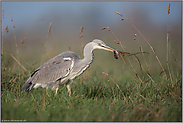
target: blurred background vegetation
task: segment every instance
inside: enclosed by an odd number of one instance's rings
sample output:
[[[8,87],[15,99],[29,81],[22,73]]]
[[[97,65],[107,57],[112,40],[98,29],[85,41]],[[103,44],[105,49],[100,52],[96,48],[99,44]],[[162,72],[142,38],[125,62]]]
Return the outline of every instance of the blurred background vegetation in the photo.
[[[4,11],[4,18],[2,18],[2,27],[3,49],[4,58],[2,59],[7,61],[4,65],[12,66],[17,64],[9,54],[11,54],[17,57],[15,38],[16,37],[20,63],[26,68],[31,66],[34,68],[40,66],[42,56],[44,53],[45,57],[44,62],[64,51],[71,50],[78,54],[82,59],[82,42],[83,45],[96,38],[102,39],[107,44],[116,49],[122,50],[120,46],[114,43],[116,39],[112,33],[106,30],[100,30],[104,27],[109,27],[114,33],[125,48],[125,51],[133,53],[140,51],[140,45],[144,51],[150,54],[145,56],[148,57],[149,65],[154,67],[157,73],[162,71],[157,69],[159,68],[157,61],[151,54],[153,53],[145,41],[131,24],[126,20],[121,21],[119,16],[114,12],[119,12],[126,17],[140,30],[143,35],[154,48],[161,62],[166,65],[166,49],[167,27],[167,17],[168,21],[169,37],[170,49],[173,53],[179,64],[181,63],[182,50],[181,35],[181,2],[109,2],[20,2],[9,2],[3,1],[1,4]],[[93,64],[98,64],[97,67],[101,67],[102,69],[106,69],[106,65],[110,67],[111,63],[108,59],[113,57],[111,53],[100,51],[94,51],[96,59]],[[115,63],[114,70],[118,69],[122,62],[119,60],[111,60]],[[99,60],[97,60],[101,53],[102,55],[107,57],[104,64]],[[79,34],[81,27],[84,27],[82,41],[79,37]],[[52,23],[50,36],[47,40],[48,29],[50,22]],[[168,15],[167,8],[169,3],[171,4],[170,14]],[[134,34],[137,34],[137,40],[134,40]],[[11,21],[10,12],[12,15],[13,21]],[[10,31],[5,30],[6,25]],[[45,49],[45,42],[49,42],[48,43]],[[171,59],[173,59],[171,53],[170,55]],[[31,65],[35,63],[35,67]]]

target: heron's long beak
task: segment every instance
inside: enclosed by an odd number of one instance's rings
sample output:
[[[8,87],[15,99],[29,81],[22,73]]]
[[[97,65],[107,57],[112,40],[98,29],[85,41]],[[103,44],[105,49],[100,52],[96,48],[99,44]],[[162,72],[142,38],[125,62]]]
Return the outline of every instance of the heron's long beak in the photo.
[[[114,49],[106,45],[101,46],[105,49],[103,50],[107,50],[112,52],[116,51]]]
[[[118,51],[116,50],[115,50],[109,46],[105,45],[102,45],[103,49],[106,50],[113,52],[116,59],[120,58],[119,57]]]

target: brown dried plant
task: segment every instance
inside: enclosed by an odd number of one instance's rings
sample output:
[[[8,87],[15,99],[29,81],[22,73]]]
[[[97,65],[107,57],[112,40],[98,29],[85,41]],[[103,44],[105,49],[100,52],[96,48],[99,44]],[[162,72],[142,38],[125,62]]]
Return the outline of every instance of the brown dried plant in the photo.
[[[10,15],[11,21],[13,21],[11,12]]]
[[[81,27],[79,34],[80,34],[80,38],[84,37],[83,36],[83,33],[82,35],[84,28],[85,27]]]
[[[8,25],[5,27],[6,32],[8,33],[9,32]]]
[[[23,45],[26,38],[25,36],[21,41],[21,45],[22,43]]]
[[[83,35],[84,26],[83,28],[82,26],[79,33],[80,37],[81,43],[82,55],[83,53],[84,48],[83,50],[84,47],[83,44],[83,39],[82,41]],[[84,57],[84,56],[83,55],[83,57]]]
[[[44,58],[44,56],[46,52],[46,48],[48,41],[49,35],[50,37],[52,23],[50,22],[48,30],[47,38],[45,43],[44,46],[45,50],[42,56],[40,65],[42,65]]]
[[[154,49],[151,45],[143,35],[131,21],[124,16],[123,16],[126,20],[130,22],[130,23],[137,31],[142,37],[146,42],[147,43],[154,54],[163,72],[164,71],[165,71],[156,53]],[[118,12],[114,12],[117,14],[121,16],[122,15]],[[166,78],[167,80],[167,76],[165,72],[164,75]]]
[[[52,23],[50,21],[50,25],[49,26],[47,38],[49,37],[51,30]]]
[[[2,18],[4,18],[4,9],[3,7]]]
[[[108,29],[108,31],[111,31],[109,27],[103,27],[102,30]]]
[[[169,3],[168,9],[167,22],[167,49],[166,53],[167,51],[166,59],[167,67],[169,74],[172,85],[173,88],[173,82],[170,70],[169,63],[169,26],[168,28],[169,24],[169,19],[170,9],[170,5]]]
[[[27,69],[18,61],[20,60],[18,60],[11,54],[10,54],[15,61],[25,70],[23,71],[27,71]]]
[[[15,43],[17,56],[17,60],[18,62],[17,63],[20,63],[19,55],[18,44],[17,45],[17,40],[15,32],[15,26],[13,24],[13,20],[12,15],[10,12],[11,23],[12,21],[13,32]],[[19,67],[19,77],[18,75],[19,81],[19,86],[18,84],[19,91],[19,93],[21,89],[20,88],[20,83],[21,85],[20,80],[20,76],[21,76],[20,72],[21,68],[20,70],[20,64],[19,64],[18,69]],[[24,68],[24,73],[26,71]],[[15,58],[15,57],[14,56],[14,58]]]
[[[117,44],[119,44],[121,43],[115,40],[113,41]]]
[[[168,10],[168,14],[170,14],[170,5],[169,3]]]
[[[111,31],[112,30],[108,27],[103,27],[102,30],[107,29],[109,30],[107,31],[109,31],[114,35],[117,40],[118,41],[114,41],[115,43],[120,44],[120,45],[123,50],[123,53],[122,51],[118,51],[118,53],[119,53],[121,57],[124,62],[122,72],[123,73],[124,66],[126,62],[125,61],[123,56],[121,55],[127,54],[131,54],[127,52],[126,53],[123,46],[117,37],[114,33],[115,32]],[[127,57],[128,60],[131,66],[131,67],[133,70],[135,74],[139,81],[139,82],[143,82],[142,81],[134,68],[129,58]],[[121,13],[116,13],[119,14]],[[115,55],[114,56],[116,59]],[[141,64],[140,63],[140,65],[141,65]]]
[[[1,23],[2,27],[2,32],[1,35],[2,33],[1,37],[2,35],[1,40],[1,53],[3,56],[3,19],[2,21],[2,25]],[[4,9],[3,7],[2,17],[4,20]]]

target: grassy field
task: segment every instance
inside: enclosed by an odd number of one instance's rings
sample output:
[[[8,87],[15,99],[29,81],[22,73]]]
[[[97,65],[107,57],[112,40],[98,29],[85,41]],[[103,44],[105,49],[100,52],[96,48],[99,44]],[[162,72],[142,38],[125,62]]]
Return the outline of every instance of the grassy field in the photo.
[[[163,51],[171,57],[159,60],[158,54],[162,52],[155,52],[147,39],[143,38],[147,42],[146,47],[149,47],[148,54],[142,51],[138,55],[122,52],[121,53],[119,60],[115,60],[113,54],[105,51],[94,51],[95,59],[90,68],[75,80],[71,85],[72,91],[72,95],[69,97],[67,90],[65,86],[60,87],[56,96],[54,96],[54,92],[49,89],[48,90],[40,88],[33,90],[28,93],[22,92],[21,90],[24,83],[28,77],[40,64],[26,66],[26,70],[19,62],[19,58],[11,56],[12,61],[5,53],[1,55],[1,121],[32,121],[30,122],[39,121],[127,121],[178,121],[178,122],[182,121],[182,63],[180,53],[175,58],[173,53],[168,49],[164,48]],[[115,35],[115,42],[121,46],[120,51],[124,51],[121,43]],[[108,26],[107,30],[113,33]],[[143,37],[137,28],[137,32]],[[169,47],[169,43],[163,45]],[[172,51],[177,50],[173,46]],[[39,61],[41,64],[41,57],[39,57]],[[19,56],[20,52],[16,54],[16,56]],[[100,62],[105,60],[105,62]]]
[[[12,120],[35,121],[182,121],[182,81],[181,74],[177,75],[176,79],[172,85],[171,81],[166,79],[162,77],[155,77],[154,82],[146,78],[142,79],[142,82],[140,82],[136,79],[132,80],[129,78],[116,78],[115,83],[111,82],[113,80],[107,77],[105,78],[94,75],[90,77],[84,78],[80,77],[76,79],[72,86],[72,96],[69,98],[68,93],[64,86],[59,89],[57,96],[54,96],[54,92],[50,90],[46,90],[41,88],[34,90],[29,93],[21,92],[18,87],[19,80],[17,75],[9,73],[2,72],[1,93],[1,120]],[[23,83],[28,76],[27,77],[23,77],[21,81],[20,90]]]

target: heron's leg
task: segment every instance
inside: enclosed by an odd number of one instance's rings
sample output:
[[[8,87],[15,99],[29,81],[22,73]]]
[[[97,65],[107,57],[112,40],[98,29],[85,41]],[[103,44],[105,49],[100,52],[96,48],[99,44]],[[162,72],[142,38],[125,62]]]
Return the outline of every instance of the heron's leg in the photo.
[[[55,97],[57,95],[58,87],[56,88]]]
[[[71,96],[71,89],[70,84],[67,84],[67,88],[69,93],[69,96]]]
[[[71,95],[71,91],[70,82],[69,80],[66,84],[69,94],[70,97]]]

